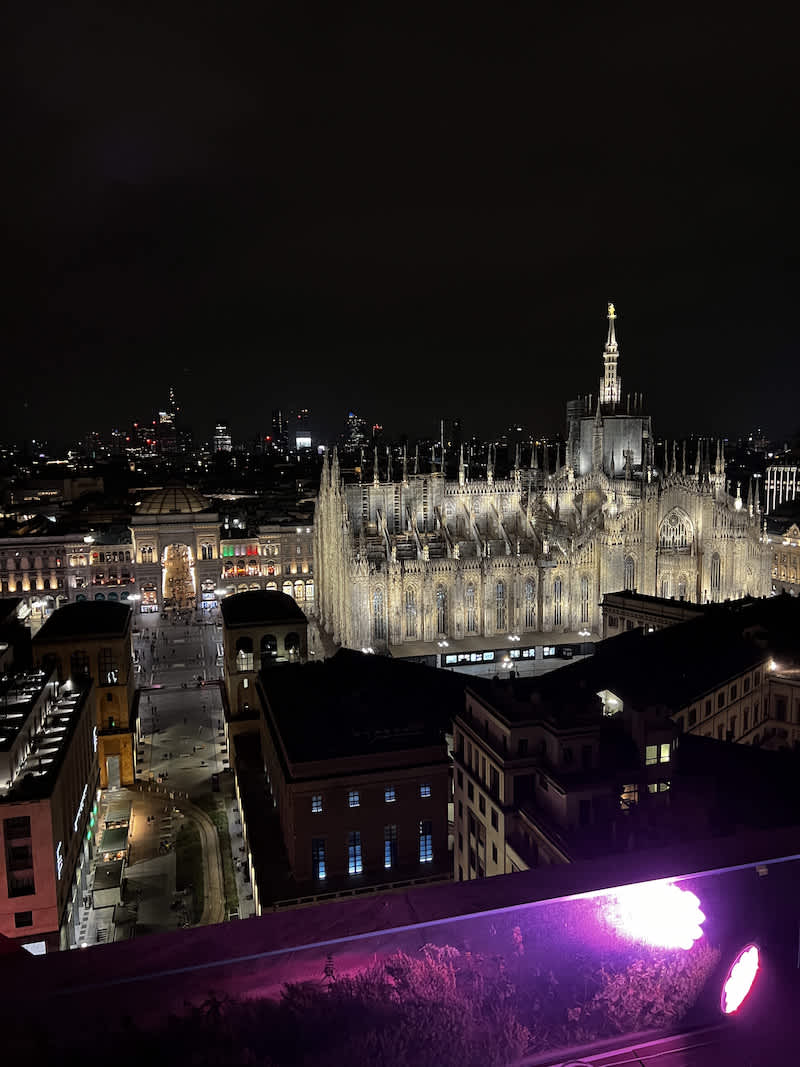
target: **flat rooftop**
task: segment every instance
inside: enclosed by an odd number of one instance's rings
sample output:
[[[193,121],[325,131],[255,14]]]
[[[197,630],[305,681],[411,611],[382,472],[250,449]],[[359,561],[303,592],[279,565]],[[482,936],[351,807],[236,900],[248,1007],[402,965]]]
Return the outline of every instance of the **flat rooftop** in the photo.
[[[23,729],[27,728],[29,733],[24,757],[11,778],[0,781],[0,801],[13,802],[30,799],[40,799],[50,794],[82,712],[92,683],[80,685],[69,683],[58,687],[57,683],[42,672],[33,672],[12,681],[20,683],[11,689],[19,701],[6,703],[0,695],[0,752],[10,752]],[[53,691],[44,697],[43,690],[49,687]],[[29,721],[32,714],[37,715],[36,722]],[[34,683],[38,686],[34,694]]]
[[[518,721],[540,718],[556,719],[562,723],[580,719],[600,708],[598,693],[607,689],[635,707],[663,707],[673,710],[686,706],[734,677],[763,664],[770,654],[762,645],[741,635],[741,621],[729,616],[716,614],[650,633],[637,628],[596,644],[594,656],[543,676],[494,680],[469,678],[469,687],[509,720]]]
[[[264,669],[260,677],[260,684],[290,760],[300,762],[396,751],[438,744],[449,729],[453,714],[464,707],[465,676],[414,663],[342,649],[329,659],[318,662]]]
[[[131,609],[123,603],[108,601],[85,601],[67,604],[55,611],[47,620],[37,634],[36,641],[40,643],[56,640],[67,640],[79,637],[124,637],[129,629],[131,621]]]

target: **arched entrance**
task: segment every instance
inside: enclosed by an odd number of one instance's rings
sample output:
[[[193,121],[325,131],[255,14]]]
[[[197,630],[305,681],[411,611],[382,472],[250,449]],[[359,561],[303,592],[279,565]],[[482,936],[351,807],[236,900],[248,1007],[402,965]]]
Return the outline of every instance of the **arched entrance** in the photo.
[[[186,610],[193,609],[195,605],[196,592],[193,557],[190,549],[187,545],[178,543],[166,546],[163,557],[163,584],[162,591],[165,610]]]

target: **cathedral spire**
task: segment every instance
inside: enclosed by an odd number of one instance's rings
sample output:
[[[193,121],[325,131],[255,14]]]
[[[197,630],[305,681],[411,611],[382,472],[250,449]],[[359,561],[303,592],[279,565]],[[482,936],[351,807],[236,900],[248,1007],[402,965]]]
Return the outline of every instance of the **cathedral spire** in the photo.
[[[407,447],[404,443],[403,449],[402,462],[402,482],[404,486],[408,486],[408,472],[407,451]]]
[[[466,479],[466,473],[464,457],[464,448],[462,443],[460,447],[459,466],[459,484],[462,489],[465,485]]]
[[[360,447],[359,472],[359,482],[363,481],[363,476],[365,461],[365,455],[363,446]]]
[[[379,486],[379,471],[378,450],[378,446],[374,446],[373,471],[373,486]]]
[[[685,438],[682,443],[682,474],[685,478],[687,471],[687,444]]]
[[[747,504],[748,515],[752,518],[753,514],[753,481],[752,477],[750,477],[748,485]]]
[[[393,481],[392,460],[391,451],[389,446],[387,444],[386,448],[387,466],[387,482],[391,483]]]
[[[417,444],[415,448],[414,471],[414,475],[419,475],[419,445]]]
[[[617,366],[619,353],[615,332],[616,311],[613,303],[609,303],[607,316],[608,320],[608,334],[603,356],[604,364],[604,375],[600,385],[602,403],[613,407],[619,403],[621,394],[621,381],[618,377]]]
[[[320,491],[322,492],[330,487],[330,478],[329,455],[326,451],[323,455],[323,460],[320,483]]]
[[[701,455],[702,439],[698,438],[694,470],[695,477],[699,479],[701,471]]]
[[[490,442],[489,447],[487,461],[487,483],[491,486],[494,482],[494,457],[493,446]]]
[[[338,456],[338,450],[336,446],[334,446],[332,458],[330,477],[331,486],[338,490],[340,486],[340,476]]]

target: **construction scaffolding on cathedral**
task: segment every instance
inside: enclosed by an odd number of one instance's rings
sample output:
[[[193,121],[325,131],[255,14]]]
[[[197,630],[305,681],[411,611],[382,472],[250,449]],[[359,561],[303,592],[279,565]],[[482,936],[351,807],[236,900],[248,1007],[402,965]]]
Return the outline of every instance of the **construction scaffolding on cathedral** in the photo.
[[[314,529],[319,622],[337,644],[401,655],[437,654],[446,641],[452,655],[473,647],[497,647],[524,634],[542,635],[535,642],[523,636],[523,643],[547,647],[564,642],[564,635],[601,635],[601,604],[604,594],[627,589],[699,603],[770,594],[770,558],[757,497],[728,491],[722,442],[699,441],[694,455],[667,443],[657,451],[642,393],[622,394],[614,305],[608,305],[608,326],[599,391],[567,403],[566,447],[551,454],[535,445],[524,458],[519,447],[509,477],[496,481],[491,445],[485,476],[473,481],[461,450],[457,480],[420,471],[419,456],[403,455],[401,469],[393,473],[391,455],[382,463],[375,449],[371,477],[363,465],[346,481],[335,450],[323,468]]]

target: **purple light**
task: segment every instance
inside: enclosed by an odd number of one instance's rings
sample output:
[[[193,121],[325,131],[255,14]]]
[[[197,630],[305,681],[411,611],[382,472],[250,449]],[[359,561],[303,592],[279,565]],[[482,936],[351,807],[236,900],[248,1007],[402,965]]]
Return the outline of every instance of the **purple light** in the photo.
[[[759,951],[756,945],[752,944],[745,947],[737,956],[729,971],[723,986],[721,998],[721,1008],[724,1014],[731,1014],[737,1011],[749,993],[754,983],[759,967]]]
[[[695,894],[670,883],[655,882],[625,887],[619,890],[611,897],[606,912],[606,917],[619,933],[633,940],[664,948],[691,949],[695,941],[702,937],[701,925],[705,920],[705,915],[700,909],[700,902]]]

